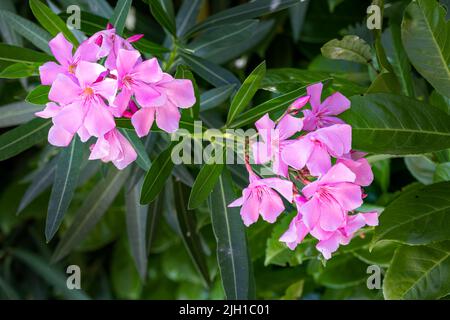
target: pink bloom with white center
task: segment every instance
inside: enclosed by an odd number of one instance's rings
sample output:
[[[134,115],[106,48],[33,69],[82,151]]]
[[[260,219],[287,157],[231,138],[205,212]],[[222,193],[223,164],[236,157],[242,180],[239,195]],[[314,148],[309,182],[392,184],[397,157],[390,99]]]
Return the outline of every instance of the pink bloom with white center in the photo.
[[[115,109],[115,116],[120,117],[127,108],[133,93],[139,105],[149,105],[158,106],[165,102],[166,97],[149,85],[159,81],[163,78],[163,73],[156,58],[144,61],[142,61],[139,51],[133,50],[128,50],[120,49],[118,53],[116,65],[117,69],[118,86],[121,91],[117,96],[114,102]]]
[[[270,223],[274,223],[279,215],[284,211],[285,207],[279,195],[280,193],[287,201],[292,202],[293,194],[293,184],[289,181],[276,178],[270,178],[262,179],[250,172],[250,185],[242,191],[242,196],[231,203],[227,207],[235,207],[242,206],[240,212],[242,218],[245,225],[248,226],[257,221],[260,214],[264,220]]]
[[[335,93],[328,97],[321,103],[321,97],[323,86],[322,82],[307,87],[307,93],[310,97],[309,101],[311,106],[311,110],[303,110],[304,118],[304,130],[312,131],[318,128],[327,127],[334,124],[341,124],[345,122],[335,116],[347,110],[350,106],[350,101],[345,96],[338,92]]]
[[[378,214],[376,211],[372,211],[373,212],[360,213],[353,215],[348,215],[346,218],[346,222],[344,226],[340,228],[333,232],[326,232],[322,231],[320,234],[319,239],[320,240],[316,246],[317,250],[321,252],[325,259],[330,259],[332,253],[336,251],[340,245],[347,245],[351,240],[354,236],[357,231],[366,225],[371,226],[378,226]],[[317,237],[317,233],[315,235],[311,232],[312,235]]]
[[[52,52],[59,64],[52,61],[46,63],[39,67],[40,78],[43,85],[51,85],[56,78],[58,74],[64,74],[68,76],[73,76],[79,62],[82,61],[95,62],[97,58],[98,47],[94,44],[85,41],[77,49],[74,54],[72,54],[73,46],[64,36],[62,33],[58,33],[53,39],[49,41],[49,46]]]
[[[299,209],[307,200],[302,196],[298,195],[294,197],[294,201],[297,207],[297,215],[293,219],[290,224],[288,230],[278,239],[282,242],[285,242],[288,247],[292,250],[294,250],[298,244],[302,242],[306,235],[308,234],[309,230],[303,222],[302,215]]]
[[[64,130],[72,135],[77,132],[84,143],[91,136],[101,137],[115,127],[115,122],[113,116],[106,104],[105,100],[111,103],[115,96],[117,88],[117,80],[106,78],[102,79],[101,74],[107,70],[99,64],[81,61],[78,66],[75,72],[75,80],[63,74],[58,75],[51,88],[49,94],[49,99],[58,103],[62,106],[61,109],[52,119],[55,126],[60,130]],[[55,145],[62,146],[67,145],[67,140],[62,139]]]
[[[281,155],[284,162],[295,169],[300,170],[306,165],[312,176],[320,176],[326,173],[331,166],[331,156],[338,158],[350,152],[351,146],[351,126],[344,124],[337,124],[329,127],[322,128],[301,137],[294,142],[287,145],[282,151]]]
[[[294,140],[287,140],[293,135],[301,130],[303,125],[302,119],[297,118],[287,114],[282,118],[278,124],[271,120],[268,114],[265,114],[262,118],[257,121],[255,125],[263,142],[253,143],[252,147],[254,159],[256,164],[263,164],[273,160],[272,169],[275,174],[280,175],[284,177],[288,177],[288,166],[281,157],[281,153],[284,147]]]
[[[147,135],[155,119],[159,128],[169,133],[175,132],[179,127],[179,123],[181,116],[179,108],[190,108],[195,104],[196,100],[193,85],[191,81],[187,79],[175,79],[167,73],[163,73],[161,80],[151,85],[153,89],[157,91],[161,96],[157,99],[157,103],[143,104],[139,110],[133,114],[131,120],[138,136],[141,137]]]
[[[137,156],[135,151],[129,142],[118,130],[114,128],[103,136],[98,138],[95,144],[91,146],[91,153],[88,160],[100,159],[104,162],[112,162],[120,171],[126,167],[132,162],[136,160]]]
[[[317,180],[305,186],[302,190],[303,195],[309,200],[300,207],[304,223],[311,231],[318,225],[320,229],[328,232],[336,230],[345,226],[347,212],[351,211],[361,206],[362,202],[362,188],[354,183],[356,178],[355,174],[343,164],[341,163],[335,165],[323,176]]]

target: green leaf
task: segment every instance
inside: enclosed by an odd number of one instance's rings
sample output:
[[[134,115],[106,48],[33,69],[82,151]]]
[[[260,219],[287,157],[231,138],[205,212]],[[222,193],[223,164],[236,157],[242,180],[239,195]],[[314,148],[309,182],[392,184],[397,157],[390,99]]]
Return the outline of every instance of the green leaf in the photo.
[[[379,226],[375,229],[375,233],[372,242],[374,244],[379,241],[384,240],[393,240],[408,244],[414,245],[427,244],[436,241],[440,241],[450,239],[450,234],[448,227],[450,224],[450,182],[442,182],[415,189],[405,192],[389,204],[382,213],[379,220]]]
[[[415,154],[441,150],[450,147],[450,117],[439,109],[431,107],[424,103],[410,98],[391,94],[378,93],[351,97],[351,108],[339,116],[352,126],[353,136],[352,144],[354,149],[376,153],[389,154]]]
[[[122,35],[125,25],[126,20],[129,10],[131,6],[132,0],[118,0],[112,16],[111,17],[109,22],[113,25],[118,35]]]
[[[48,43],[51,39],[50,34],[34,23],[20,16],[8,11],[4,10],[0,10],[0,19],[5,20],[12,29],[23,37],[28,40],[38,48],[47,53],[51,53]]]
[[[45,192],[48,187],[51,186],[54,181],[54,177],[56,170],[58,157],[55,157],[44,166],[34,175],[30,185],[27,189],[20,202],[19,206],[17,210],[17,215],[24,209],[35,199],[44,192]]]
[[[386,274],[383,284],[383,292],[385,299],[392,300],[404,299],[407,300],[432,299],[438,299],[450,294],[450,241],[445,241],[425,246],[401,246],[395,253],[391,265]]]
[[[236,199],[233,190],[233,184],[230,176],[227,171],[224,171],[210,196],[210,206],[212,225],[217,244],[217,257],[223,286],[227,299],[232,300],[253,298],[251,292],[251,285],[253,277],[251,264],[245,231],[245,227],[240,216],[239,208],[229,208],[228,205]]]
[[[220,12],[209,17],[189,30],[186,36],[190,36],[198,32],[227,23],[238,22],[248,19],[252,19],[264,15],[276,12],[287,8],[300,2],[300,0],[279,0],[275,4],[273,0],[260,0],[236,6]]]
[[[120,129],[120,131],[127,139],[130,142],[137,154],[137,157],[136,162],[139,166],[141,168],[145,171],[148,171],[151,165],[151,163],[144,145],[140,139],[137,135],[134,130],[126,129]]]
[[[38,118],[0,135],[0,161],[10,158],[20,153],[38,143],[45,140],[49,129],[52,124],[51,120]]]
[[[148,40],[144,38],[143,38],[138,41],[133,43],[133,46],[138,50],[144,53],[147,53],[156,56],[161,56],[165,53],[169,52],[170,50],[160,45]]]
[[[33,63],[45,62],[54,59],[48,55],[31,49],[18,47],[1,43],[0,44],[0,61],[4,61],[8,63],[30,63],[35,64]]]
[[[366,264],[351,255],[339,255],[329,260],[325,268],[317,274],[315,276],[316,281],[321,284],[331,288],[344,288],[353,286],[363,282],[368,277]]]
[[[88,35],[92,35],[97,32],[105,29],[105,28],[109,20],[100,16],[84,11],[79,11],[82,18],[80,22],[80,30]],[[63,21],[67,21],[71,14],[64,12],[60,12],[59,16]]]
[[[177,14],[176,19],[176,27],[177,31],[176,33],[178,37],[183,36],[188,29],[195,25],[203,0],[184,0]]]
[[[12,285],[7,282],[1,276],[0,278],[0,292],[3,292],[3,296],[7,299],[12,300],[20,300],[20,298],[18,294],[14,288],[13,289]]]
[[[161,26],[171,33],[172,35],[176,35],[176,30],[175,19],[170,13],[164,6],[162,0],[148,0],[151,10],[153,16]]]
[[[301,87],[297,89],[267,101],[259,105],[254,107],[240,115],[239,118],[229,124],[228,128],[239,128],[245,125],[255,122],[267,113],[271,115],[278,112],[283,111],[293,102],[299,97],[306,94],[306,87]]]
[[[212,109],[222,104],[228,99],[236,86],[232,83],[231,85],[227,85],[209,90],[201,94],[200,99],[200,111],[204,111]]]
[[[180,55],[187,65],[189,65],[195,73],[196,73],[202,78],[211,84],[216,87],[232,84],[240,84],[239,80],[229,71],[219,66],[204,59],[195,56],[185,52],[181,51]]]
[[[450,115],[450,98],[447,97],[440,94],[435,90],[433,90],[433,91],[429,98],[429,102],[434,106],[440,109],[446,113]]]
[[[90,299],[81,289],[77,290],[72,290],[68,289],[67,284],[67,279],[66,275],[62,273],[52,266],[48,265],[46,261],[40,257],[27,251],[15,249],[12,253],[15,257],[25,264],[33,271],[43,279],[49,284],[62,293],[64,297],[68,299],[81,300],[86,300]]]
[[[433,176],[436,169],[436,164],[425,156],[418,156],[414,157],[407,157],[404,159],[406,166],[412,175],[420,182],[426,185],[433,183]]]
[[[57,261],[62,259],[81,243],[100,220],[118,194],[129,175],[129,171],[125,169],[124,171],[114,170],[110,170],[106,177],[96,185],[87,197],[83,204],[78,210],[75,215],[72,223],[63,236],[61,240],[58,244],[52,257],[52,261]]]
[[[146,246],[147,250],[148,255],[153,248],[156,237],[159,220],[163,213],[165,204],[164,199],[164,192],[161,192],[151,204],[149,205],[148,212],[147,234]]]
[[[174,78],[181,79],[186,79],[191,81],[193,85],[196,101],[192,107],[182,110],[181,119],[185,121],[192,122],[198,118],[199,114],[200,103],[200,99],[198,87],[195,79],[192,73],[187,66],[179,65],[178,64],[176,73]]]
[[[201,240],[198,234],[196,221],[194,212],[189,211],[186,206],[188,201],[189,188],[180,182],[175,180],[173,183],[177,221],[183,242],[198,272],[207,286],[209,286],[211,281],[206,261],[205,255],[202,248]]]
[[[22,63],[16,63],[7,67],[0,72],[0,78],[11,79],[15,79],[29,77],[37,74],[37,66],[32,64]]]
[[[446,20],[444,7],[441,6],[438,1],[420,0],[413,0],[405,10],[402,26],[402,39],[407,54],[411,62],[417,71],[428,81],[432,84],[434,88],[442,94],[450,98],[450,72],[449,68],[450,60],[450,43],[448,39],[450,36],[450,23]]]
[[[189,44],[188,47],[194,55],[201,56],[211,50],[223,47],[232,46],[240,42],[245,41],[252,36],[258,25],[258,20],[245,20],[240,22],[225,25],[212,28],[207,32],[203,33]]]
[[[352,253],[362,261],[366,263],[371,265],[375,264],[384,267],[388,267],[390,264],[394,254],[395,250],[399,247],[398,243],[391,241],[384,241],[377,243],[369,252],[369,248],[364,248],[356,251]]]
[[[446,163],[441,163],[437,165],[434,175],[434,182],[450,181],[450,162],[444,162]]]
[[[363,64],[367,64],[371,62],[372,56],[371,49],[369,45],[362,39],[357,36],[351,35],[347,35],[349,36],[344,36],[342,40],[335,39],[331,40],[324,45],[321,49],[322,55],[328,58],[336,60],[343,60],[350,61]]]
[[[163,189],[167,179],[170,177],[174,164],[171,157],[172,151],[174,145],[172,143],[166,150],[159,154],[157,158],[153,162],[145,177],[143,185],[141,190],[140,201],[141,204],[147,204],[153,201],[156,197]]]
[[[401,91],[400,83],[399,83],[397,78],[395,74],[390,72],[382,72],[376,77],[367,91],[367,93],[395,93],[395,94]]]
[[[142,178],[125,196],[127,232],[132,255],[141,279],[145,281],[147,273],[147,265],[148,261],[147,254],[147,218],[149,209],[148,205],[140,205],[139,203],[140,191],[142,186],[143,180]],[[154,218],[154,211],[151,218]]]
[[[30,92],[28,94],[24,101],[37,105],[41,105],[41,109],[43,104],[44,106],[49,100],[48,95],[50,90],[50,86],[47,86],[39,85]]]
[[[303,28],[305,18],[307,10],[309,4],[309,0],[304,0],[299,3],[289,8],[290,26],[291,24],[292,33],[294,41],[297,42],[299,41],[300,35]]]
[[[76,135],[72,140],[71,144],[60,153],[55,174],[55,178],[49,202],[45,231],[46,238],[47,242],[51,240],[57,231],[74,195],[78,181],[82,159],[83,151],[82,143]]]
[[[33,105],[26,102],[15,102],[7,105],[0,106],[0,128],[12,126],[25,123],[29,121],[35,117],[34,113],[43,110],[43,106]]]
[[[223,169],[225,165],[218,163],[212,164],[205,164],[200,171],[195,181],[190,194],[188,206],[189,209],[194,209],[199,207],[206,200],[216,184]]]
[[[78,45],[78,41],[71,31],[68,28],[66,24],[59,16],[52,12],[52,10],[39,0],[30,0],[29,3],[33,14],[39,22],[52,36],[56,36],[58,33],[62,32],[67,40],[76,46]]]
[[[260,84],[265,75],[266,69],[266,65],[265,61],[264,61],[254,69],[250,75],[246,79],[234,97],[231,104],[230,109],[228,113],[227,120],[227,125],[233,122],[237,117],[245,108],[250,102],[253,97],[260,86]]]

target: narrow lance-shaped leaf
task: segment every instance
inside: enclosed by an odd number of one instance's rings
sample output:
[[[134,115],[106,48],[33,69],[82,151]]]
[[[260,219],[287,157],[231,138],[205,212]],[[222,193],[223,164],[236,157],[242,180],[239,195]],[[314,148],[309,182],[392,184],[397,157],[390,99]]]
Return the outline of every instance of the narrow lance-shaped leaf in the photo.
[[[148,205],[140,205],[139,202],[140,190],[142,186],[143,180],[142,178],[125,196],[127,232],[132,255],[138,271],[142,280],[146,280],[147,270],[147,260],[148,262],[147,253],[147,227]]]
[[[121,35],[123,32],[125,25],[126,20],[129,10],[131,6],[132,0],[118,0],[112,16],[111,17],[110,22],[115,28],[117,34]]]
[[[272,0],[259,0],[240,5],[220,12],[209,17],[202,22],[196,25],[187,32],[187,36],[190,36],[200,31],[223,24],[233,22],[237,22],[258,17],[267,14],[273,13],[287,8],[300,2],[300,0],[279,0],[275,2]]]
[[[128,177],[129,171],[126,169],[122,171],[116,170],[110,170],[105,178],[96,185],[76,213],[74,217],[73,222],[67,230],[56,248],[51,261],[57,261],[65,257],[72,250],[81,243],[81,242],[95,226],[114,200]]]
[[[0,106],[0,128],[12,126],[25,123],[29,121],[35,117],[34,113],[39,111],[44,108],[40,105],[33,105],[26,102],[15,102],[7,105]]]
[[[219,66],[204,59],[195,56],[181,50],[180,55],[187,65],[189,65],[195,73],[214,86],[217,87],[230,84],[240,84],[239,80],[229,71]]]
[[[33,64],[23,63],[16,63],[7,67],[0,72],[0,78],[11,79],[16,79],[29,77],[35,75],[37,75],[37,66]]]
[[[427,244],[432,242],[450,239],[448,228],[450,224],[450,182],[442,182],[427,186],[404,193],[387,206],[380,217],[380,221],[379,225],[375,230],[375,234],[373,240],[373,244],[382,240],[394,240],[412,245]]]
[[[229,208],[228,205],[235,200],[235,196],[233,192],[233,187],[231,178],[228,173],[224,170],[210,197],[210,205],[212,224],[217,243],[217,254],[222,283],[225,293],[227,299],[234,300],[251,298],[251,285],[253,276],[251,270],[251,261],[248,251],[245,230],[238,208]]]
[[[216,163],[212,164],[205,164],[202,168],[197,176],[191,191],[188,204],[188,209],[194,209],[200,206],[208,197],[208,196],[212,191],[220,176],[224,166],[224,164],[220,163]]]
[[[235,87],[235,85],[227,85],[209,90],[201,94],[200,99],[200,112],[215,108],[223,103],[229,98]]]
[[[198,234],[195,213],[188,211],[187,206],[188,200],[189,188],[177,180],[173,182],[177,222],[181,235],[181,237],[192,260],[197,270],[208,287],[211,282],[206,262],[205,255],[202,248],[201,240]]]
[[[403,299],[407,300],[430,299],[438,299],[447,295],[450,291],[450,241],[445,241],[423,246],[403,246],[397,249],[392,260],[389,268],[383,281],[383,292],[385,299],[393,300]]]
[[[10,45],[0,43],[0,61],[4,61],[7,63],[32,63],[32,64],[41,62],[45,62],[53,59],[52,57],[44,53],[39,52],[31,49],[18,47]]]
[[[38,143],[43,141],[47,136],[48,131],[52,123],[47,119],[41,119],[39,118],[22,125],[5,133],[0,136],[0,161],[10,158],[20,153]]]
[[[173,35],[176,35],[176,29],[175,20],[173,16],[167,11],[163,5],[162,0],[148,0],[151,10],[152,14],[159,24]]]
[[[254,69],[250,75],[246,79],[234,97],[231,104],[230,109],[228,113],[227,120],[227,125],[234,121],[237,117],[245,108],[250,102],[256,92],[259,88],[261,82],[264,77],[266,70],[266,65],[265,61],[264,61]]]
[[[162,215],[164,208],[164,192],[161,192],[154,201],[150,204],[148,209],[147,230],[146,232],[147,236],[146,246],[147,250],[147,254],[149,254],[152,248],[153,241],[154,241],[159,220]]]
[[[47,53],[51,53],[48,43],[51,38],[50,34],[34,23],[20,16],[10,12],[4,10],[0,10],[0,18],[8,23],[11,28],[16,32],[28,40],[38,48]]]
[[[184,0],[177,14],[176,19],[176,27],[177,31],[176,33],[178,37],[182,36],[185,32],[195,24],[198,15],[202,4],[203,0]]]
[[[401,30],[403,43],[407,54],[412,64],[421,75],[432,84],[434,88],[442,94],[450,98],[450,72],[449,68],[450,60],[450,42],[448,39],[450,36],[450,22],[446,20],[446,13],[444,7],[440,5],[438,1],[420,0],[413,0],[405,10]]]
[[[120,129],[121,133],[126,137],[133,147],[136,152],[138,156],[136,160],[136,162],[144,171],[148,171],[151,165],[151,163],[144,145],[137,135],[134,130],[124,129]]]
[[[55,179],[50,197],[46,223],[45,233],[47,241],[50,241],[53,237],[58,229],[74,195],[79,176],[83,153],[82,144],[78,137],[74,136],[70,145],[67,147],[60,153],[55,174]]]
[[[141,191],[140,202],[142,204],[147,204],[153,201],[163,188],[165,184],[167,179],[170,177],[174,164],[171,157],[172,151],[174,145],[172,144],[164,151],[153,161],[151,166],[146,175],[144,181]]]
[[[75,45],[78,45],[78,41],[72,32],[68,28],[64,21],[63,22],[59,16],[52,12],[52,10],[39,0],[30,0],[29,4],[33,14],[39,22],[52,36],[56,36],[58,33],[62,32],[68,41]]]
[[[450,147],[450,116],[438,109],[416,100],[406,97],[391,94],[377,93],[351,97],[351,108],[341,115],[341,118],[352,126],[353,138],[352,142],[355,149],[370,152],[385,154],[416,154],[442,150]]]

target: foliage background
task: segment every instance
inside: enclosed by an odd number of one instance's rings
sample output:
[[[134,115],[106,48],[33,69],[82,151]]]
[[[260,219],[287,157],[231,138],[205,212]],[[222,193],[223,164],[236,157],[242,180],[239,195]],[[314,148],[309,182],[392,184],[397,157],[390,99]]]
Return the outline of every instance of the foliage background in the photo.
[[[244,232],[241,224],[233,227],[241,242],[233,245],[252,262],[251,266],[239,265],[231,270],[249,282],[244,291],[234,293],[241,298],[276,299],[332,299],[445,298],[450,292],[450,245],[445,240],[450,239],[449,185],[450,171],[449,152],[450,122],[447,115],[450,109],[448,69],[450,50],[443,42],[450,43],[448,22],[428,16],[430,31],[419,42],[420,50],[414,53],[414,44],[407,44],[400,34],[404,9],[411,1],[385,1],[383,32],[368,30],[365,21],[370,0],[322,0],[306,1],[274,13],[264,12],[252,21],[230,20],[236,30],[244,30],[219,45],[201,35],[185,42],[180,35],[174,43],[166,30],[171,28],[170,17],[178,12],[176,23],[179,31],[183,21],[191,25],[247,1],[216,0],[212,1],[142,1],[134,0],[130,15],[136,20],[127,22],[127,33],[144,33],[146,40],[139,49],[147,54],[157,55],[168,69],[174,72],[177,64],[185,64],[191,67],[199,88],[201,119],[210,127],[222,127],[226,120],[232,93],[238,86],[215,83],[217,74],[226,76],[230,83],[242,82],[264,59],[267,71],[250,105],[256,106],[272,98],[317,81],[329,81],[329,91],[338,90],[349,96],[362,94],[391,93],[401,97],[380,96],[373,102],[413,113],[418,108],[432,108],[421,116],[434,116],[429,123],[410,124],[400,117],[400,126],[416,125],[414,137],[406,137],[394,131],[374,139],[362,130],[354,139],[359,147],[368,148],[376,179],[368,190],[367,207],[383,208],[393,206],[382,223],[392,227],[399,221],[407,221],[410,227],[389,236],[381,232],[374,238],[388,240],[377,244],[369,251],[374,231],[368,228],[324,265],[309,240],[292,253],[276,240],[289,224],[291,213],[272,226],[261,221]],[[237,288],[224,274],[219,274],[216,239],[212,227],[210,210],[206,201],[190,212],[186,211],[190,189],[201,166],[175,166],[163,190],[149,206],[137,206],[144,171],[137,166],[120,173],[111,166],[83,160],[78,184],[69,208],[55,237],[47,244],[45,236],[46,215],[59,150],[42,141],[21,153],[1,162],[0,209],[0,297],[5,298],[43,299],[51,298],[134,299],[221,299],[234,296],[222,288]],[[24,102],[38,82],[32,62],[29,73],[15,75],[4,73],[10,63],[3,57],[16,53],[3,45],[0,49],[0,124],[2,133],[33,118],[33,113],[43,106]],[[41,28],[27,1],[2,0],[0,4],[0,29],[3,43],[46,51],[38,36],[49,37],[48,33]],[[76,3],[82,7],[82,30],[89,34],[105,26],[117,5],[126,5],[128,1],[55,0],[46,2],[52,10],[65,19],[64,8]],[[373,264],[381,265],[385,278],[383,290],[369,290],[366,285],[367,267]],[[143,142],[152,162],[167,145],[164,134],[156,133]],[[80,265],[82,272],[82,290],[67,290],[65,269],[70,264]],[[341,46],[328,41],[356,34],[361,40],[349,40],[355,54],[336,55],[335,48]],[[426,70],[426,62],[416,58],[432,59],[434,42],[444,62],[439,69]],[[242,166],[228,166],[237,189],[244,187],[246,179]],[[360,116],[365,113],[361,101],[345,119],[356,128],[361,128]],[[80,210],[100,215],[74,233]],[[76,234],[64,254],[58,244],[67,234]],[[204,74],[195,67],[195,56],[202,58],[200,65],[212,66],[212,72]],[[436,0],[418,2],[432,12],[440,12]],[[198,10],[198,18],[182,20],[181,12],[188,9]],[[215,37],[232,33],[229,24],[222,28],[215,23]],[[417,223],[408,221],[428,212],[427,203],[436,209]],[[12,12],[34,23],[31,27],[19,20],[10,19]],[[435,137],[424,137],[422,126],[436,131]],[[436,198],[417,200],[418,195],[442,195]],[[197,49],[193,58],[182,47]],[[219,261],[225,265],[227,257],[219,252]],[[228,175],[224,174],[220,183],[229,184]],[[442,75],[443,80],[435,80],[432,73]],[[215,98],[209,105],[205,103],[207,96]],[[186,216],[190,223],[179,223]],[[186,237],[187,231],[199,236]],[[36,32],[37,38],[30,35],[30,29]],[[148,4],[153,4],[153,15]],[[208,91],[219,86],[219,91]],[[403,216],[394,213],[406,211]]]

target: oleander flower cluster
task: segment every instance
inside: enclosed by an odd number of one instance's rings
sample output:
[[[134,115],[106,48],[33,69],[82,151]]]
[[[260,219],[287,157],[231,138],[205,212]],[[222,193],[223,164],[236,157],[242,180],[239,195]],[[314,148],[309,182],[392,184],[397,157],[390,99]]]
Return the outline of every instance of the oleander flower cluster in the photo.
[[[43,111],[36,113],[38,117],[51,118],[53,125],[48,132],[48,140],[50,144],[61,147],[68,146],[77,133],[83,143],[92,138],[97,140],[90,147],[91,151],[89,159],[100,159],[105,162],[111,162],[119,169],[123,169],[136,159],[137,155],[131,144],[116,127],[115,118],[129,117],[138,137],[146,136],[155,122],[160,129],[170,133],[178,129],[180,117],[180,108],[189,108],[196,102],[192,82],[186,79],[175,79],[169,74],[162,71],[156,58],[145,60],[138,51],[133,48],[132,43],[138,41],[143,35],[135,35],[125,39],[115,33],[115,29],[109,25],[106,30],[99,31],[81,43],[75,51],[72,44],[60,33],[48,43],[56,61],[44,63],[39,69],[41,84],[51,86],[49,93],[49,102]]]
[[[364,153],[352,150],[351,145],[352,128],[336,116],[350,108],[350,101],[338,91],[321,102],[323,83],[318,83],[307,87],[307,95],[297,99],[276,122],[267,114],[255,123],[259,136],[259,140],[251,144],[253,163],[258,165],[269,164],[276,177],[263,178],[254,171],[247,156],[246,167],[249,174],[249,185],[242,191],[242,196],[228,206],[233,207],[241,206],[240,213],[245,225],[248,226],[256,222],[260,217],[270,223],[274,223],[285,209],[283,199],[296,207],[297,214],[291,222],[289,227],[280,239],[293,251],[308,234],[318,240],[316,247],[327,260],[342,245],[348,244],[358,230],[367,225],[374,226],[378,224],[378,212],[357,213],[357,209],[363,204],[364,192],[363,187],[370,185],[373,179],[373,173]],[[307,104],[311,108],[303,109]]]

